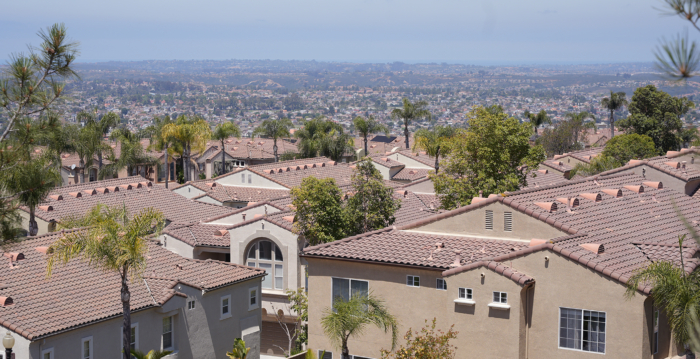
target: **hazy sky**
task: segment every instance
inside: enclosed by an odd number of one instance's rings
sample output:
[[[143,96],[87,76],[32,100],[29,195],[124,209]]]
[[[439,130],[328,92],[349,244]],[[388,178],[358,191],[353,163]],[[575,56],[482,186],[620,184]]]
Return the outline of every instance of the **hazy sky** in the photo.
[[[72,38],[80,42],[81,59],[85,61],[167,59],[286,59],[338,61],[383,62],[395,61],[414,62],[429,61],[463,63],[556,63],[635,62],[654,60],[652,51],[663,36],[668,38],[688,28],[681,18],[661,15],[663,0],[324,0],[168,0],[127,0],[111,1],[89,0],[23,0],[5,2],[0,13],[0,60],[10,53],[23,51],[28,43],[37,44],[36,31],[55,22],[65,22]],[[700,33],[693,29],[686,30],[694,38],[700,38]]]

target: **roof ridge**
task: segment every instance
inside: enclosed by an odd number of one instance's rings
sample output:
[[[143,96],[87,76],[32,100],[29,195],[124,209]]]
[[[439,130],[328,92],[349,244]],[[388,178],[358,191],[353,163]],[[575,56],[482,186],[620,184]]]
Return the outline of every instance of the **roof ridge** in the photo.
[[[362,238],[379,233],[391,230],[395,230],[396,229],[395,225],[390,227],[386,227],[381,229],[363,233],[349,237],[339,240],[318,244],[314,246],[310,246],[303,249],[304,252],[319,249],[328,247],[332,245],[344,243],[357,239]]]

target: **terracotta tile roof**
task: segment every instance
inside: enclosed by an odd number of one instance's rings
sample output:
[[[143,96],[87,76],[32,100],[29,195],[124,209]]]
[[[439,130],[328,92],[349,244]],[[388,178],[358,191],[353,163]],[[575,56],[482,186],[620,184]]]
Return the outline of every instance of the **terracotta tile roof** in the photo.
[[[306,248],[303,252],[303,256],[361,260],[387,264],[406,265],[443,270],[450,269],[456,258],[455,250],[461,251],[459,258],[462,265],[474,262],[486,257],[494,257],[498,255],[526,248],[528,243],[520,241],[510,241],[439,235],[401,231],[389,228],[367,233],[337,241]],[[437,243],[442,243],[443,247],[438,250]]]
[[[564,181],[569,181],[562,174],[551,172],[541,167],[540,166],[541,170],[531,172],[527,179],[527,186],[522,189],[536,188],[539,187],[546,186]]]
[[[562,155],[557,155],[553,157],[553,161],[556,161],[567,156],[569,156],[578,160],[586,163],[590,163],[590,160],[594,157],[598,156],[603,151],[605,147],[601,146],[602,147],[592,147],[587,149],[565,153]]]
[[[67,265],[57,267],[50,278],[46,277],[46,255],[38,251],[36,247],[47,247],[61,236],[60,231],[43,236],[31,238],[1,250],[4,254],[8,251],[23,253],[25,257],[12,269],[8,258],[0,255],[0,260],[7,261],[0,266],[0,274],[3,284],[0,290],[0,296],[12,297],[14,305],[0,308],[0,324],[30,340],[35,340],[77,327],[122,316],[122,307],[120,296],[120,279],[119,274],[97,270],[80,259],[71,260]],[[206,291],[264,275],[261,270],[244,266],[208,260],[203,261],[184,258],[163,248],[155,241],[149,241],[148,263],[142,280],[129,284],[131,295],[131,310],[136,311],[159,306],[175,295],[185,296],[174,291],[175,285],[180,282]]]
[[[233,158],[240,159],[274,159],[273,141],[271,139],[261,138],[252,139],[248,138],[232,138],[226,139],[224,144],[226,153]],[[207,150],[197,160],[198,163],[202,163],[207,159],[214,159],[217,155],[221,156],[221,141],[211,140],[207,144]],[[297,144],[281,139],[277,140],[278,151],[278,155],[288,152],[298,153]]]
[[[113,179],[59,187],[52,191],[46,202],[40,205],[49,205],[54,209],[50,211],[36,210],[37,217],[46,221],[58,221],[62,218],[70,216],[82,216],[99,203],[110,206],[126,206],[132,215],[143,209],[151,207],[161,211],[169,222],[183,222],[208,218],[230,212],[234,209],[190,200],[157,185],[147,185],[151,182],[139,176],[132,176],[123,178]],[[61,196],[62,200],[56,200],[50,196]],[[104,194],[95,189],[107,189]],[[80,197],[74,197],[79,193]],[[96,193],[91,195],[87,193]]]
[[[431,169],[404,168],[392,177],[392,180],[411,181],[415,181],[423,178],[427,178],[428,174],[435,171]]]
[[[438,209],[440,205],[440,203],[434,195],[418,195],[409,191],[396,191],[396,198],[402,199],[401,206],[395,214],[395,221],[394,225],[401,226],[426,218],[442,211]]]
[[[685,169],[678,157],[685,155],[695,155],[700,154],[700,149],[683,149],[681,152],[669,151],[668,155],[655,157],[644,160],[632,160],[625,166],[601,173],[601,175],[609,175],[626,171],[632,168],[644,165],[648,166],[675,177],[684,181],[690,181],[700,179],[700,160],[696,163],[686,163]]]
[[[388,168],[402,167],[405,165],[402,163],[392,159],[387,156],[381,154],[371,155],[370,157],[375,164]],[[358,162],[352,162],[353,165],[357,163]]]
[[[548,159],[540,164],[540,169],[544,169],[551,168],[558,171],[563,172],[570,171],[574,168],[570,166],[569,166],[563,162],[558,160],[554,160]]]
[[[367,143],[369,155],[382,154],[389,152],[398,147],[400,149],[405,149],[405,136],[400,136],[396,137],[390,142],[386,142],[385,136],[370,136]],[[354,145],[356,149],[364,149],[364,139],[361,137],[354,137]],[[413,138],[409,138],[409,144],[412,148],[413,144]],[[380,141],[372,141],[375,137],[379,137]]]
[[[435,164],[435,158],[428,155],[423,151],[415,151],[408,149],[404,149],[397,152],[414,160],[422,163],[433,168]],[[440,161],[444,160],[442,157]]]
[[[319,179],[333,178],[338,186],[344,186],[350,184],[353,168],[345,164],[332,162],[330,163],[320,163],[303,166],[299,165],[294,167],[290,166],[278,167],[274,169],[266,170],[248,169],[254,172],[286,187],[291,188],[299,186],[304,178],[311,176],[315,177]]]
[[[282,197],[289,196],[289,190],[247,187],[239,186],[229,186],[217,184],[216,186],[207,185],[213,183],[213,180],[199,181],[190,183],[195,187],[207,193],[192,199],[196,199],[203,196],[208,196],[220,202],[239,201],[257,202],[266,201]]]

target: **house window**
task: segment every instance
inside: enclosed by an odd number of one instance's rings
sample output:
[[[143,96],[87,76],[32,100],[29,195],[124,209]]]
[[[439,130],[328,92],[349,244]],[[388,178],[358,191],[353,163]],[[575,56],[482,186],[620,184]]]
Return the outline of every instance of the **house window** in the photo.
[[[654,307],[653,312],[653,333],[652,342],[653,350],[652,354],[657,354],[658,352],[659,340],[659,309]]]
[[[138,349],[139,347],[138,342],[139,344],[138,338],[139,340],[138,336],[139,330],[138,323],[134,323],[131,327],[130,345],[131,349]]]
[[[445,280],[441,278],[437,278],[436,283],[436,289],[441,290],[447,290],[447,285]]]
[[[493,230],[493,211],[491,210],[486,210],[485,213],[485,229],[488,230]]]
[[[84,338],[83,338],[81,342],[81,359],[92,359],[94,358],[93,353],[93,341],[92,336]]]
[[[319,350],[318,353],[318,358],[321,359],[333,359],[333,353],[328,351]]]
[[[190,310],[195,309],[195,301],[193,300],[187,302],[187,309]]]
[[[89,182],[93,182],[97,180],[97,170],[95,169],[90,169],[89,172]]]
[[[230,306],[231,297],[230,295],[226,295],[226,296],[221,297],[221,315],[220,319],[225,319],[231,317]]]
[[[248,250],[247,259],[247,265],[253,267],[264,269],[268,275],[262,278],[262,289],[269,289],[284,290],[284,263],[283,265],[284,258],[281,250],[274,242],[267,240],[261,240],[252,244]]]
[[[173,317],[171,316],[169,317],[163,318],[162,346],[163,350],[169,349],[173,349]]]
[[[54,359],[54,350],[53,348],[49,348],[42,351],[41,358],[44,359]]]
[[[332,301],[341,300],[345,301],[349,301],[352,297],[359,296],[368,296],[368,282],[366,281],[343,278],[332,278]]]
[[[559,347],[563,348],[590,352],[605,353],[605,332],[606,312],[601,312],[567,308],[560,308],[560,322]]]
[[[258,291],[257,287],[255,287],[249,289],[249,310],[257,309],[258,307],[258,300],[257,293]]]
[[[504,212],[504,231],[509,232],[513,231],[512,230],[512,212]]]
[[[420,285],[420,277],[418,276],[407,275],[407,286],[415,287],[419,287]]]
[[[505,292],[495,292],[497,291],[493,292],[493,302],[496,303],[507,304],[507,293]]]
[[[459,288],[458,293],[458,294],[459,299],[466,299],[470,300],[473,299],[473,292],[471,288]]]

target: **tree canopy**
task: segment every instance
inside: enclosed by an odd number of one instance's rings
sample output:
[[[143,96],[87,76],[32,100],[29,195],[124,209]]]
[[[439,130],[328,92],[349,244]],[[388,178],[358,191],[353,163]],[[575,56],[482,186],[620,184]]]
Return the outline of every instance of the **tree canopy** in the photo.
[[[343,238],[345,234],[342,207],[342,194],[333,178],[319,179],[312,176],[303,179],[301,185],[291,190],[292,204],[296,209],[294,228],[295,232],[304,236],[310,245],[316,245],[322,243],[331,242]]]
[[[382,174],[373,166],[371,158],[366,158],[356,163],[356,168],[352,176],[352,184],[353,192],[347,200],[344,207],[345,219],[347,223],[347,227],[348,235],[359,234],[387,227],[393,224],[395,220],[394,214],[401,207],[401,201],[393,197],[393,189],[384,184]]]
[[[530,146],[531,127],[529,123],[521,123],[515,118],[509,117],[503,112],[488,111],[485,107],[476,107],[470,112],[468,122],[469,127],[455,136],[451,143],[452,152],[444,161],[444,171],[432,177],[435,190],[441,201],[443,209],[451,209],[469,204],[482,190],[484,195],[514,191],[527,184],[527,174],[536,170],[545,157],[542,146]]]
[[[595,122],[587,122],[586,119],[593,117],[589,112],[581,112],[579,113],[567,113],[565,120],[556,124],[553,129],[545,129],[541,137],[537,138],[537,144],[542,145],[548,157],[582,149],[585,147],[585,140],[588,129],[595,128]]]
[[[651,137],[658,151],[664,153],[670,150],[678,150],[683,142],[683,125],[682,116],[694,107],[694,103],[685,97],[676,98],[658,89],[653,85],[637,88],[628,107],[631,116],[619,121],[617,125],[628,133],[634,133]]]

